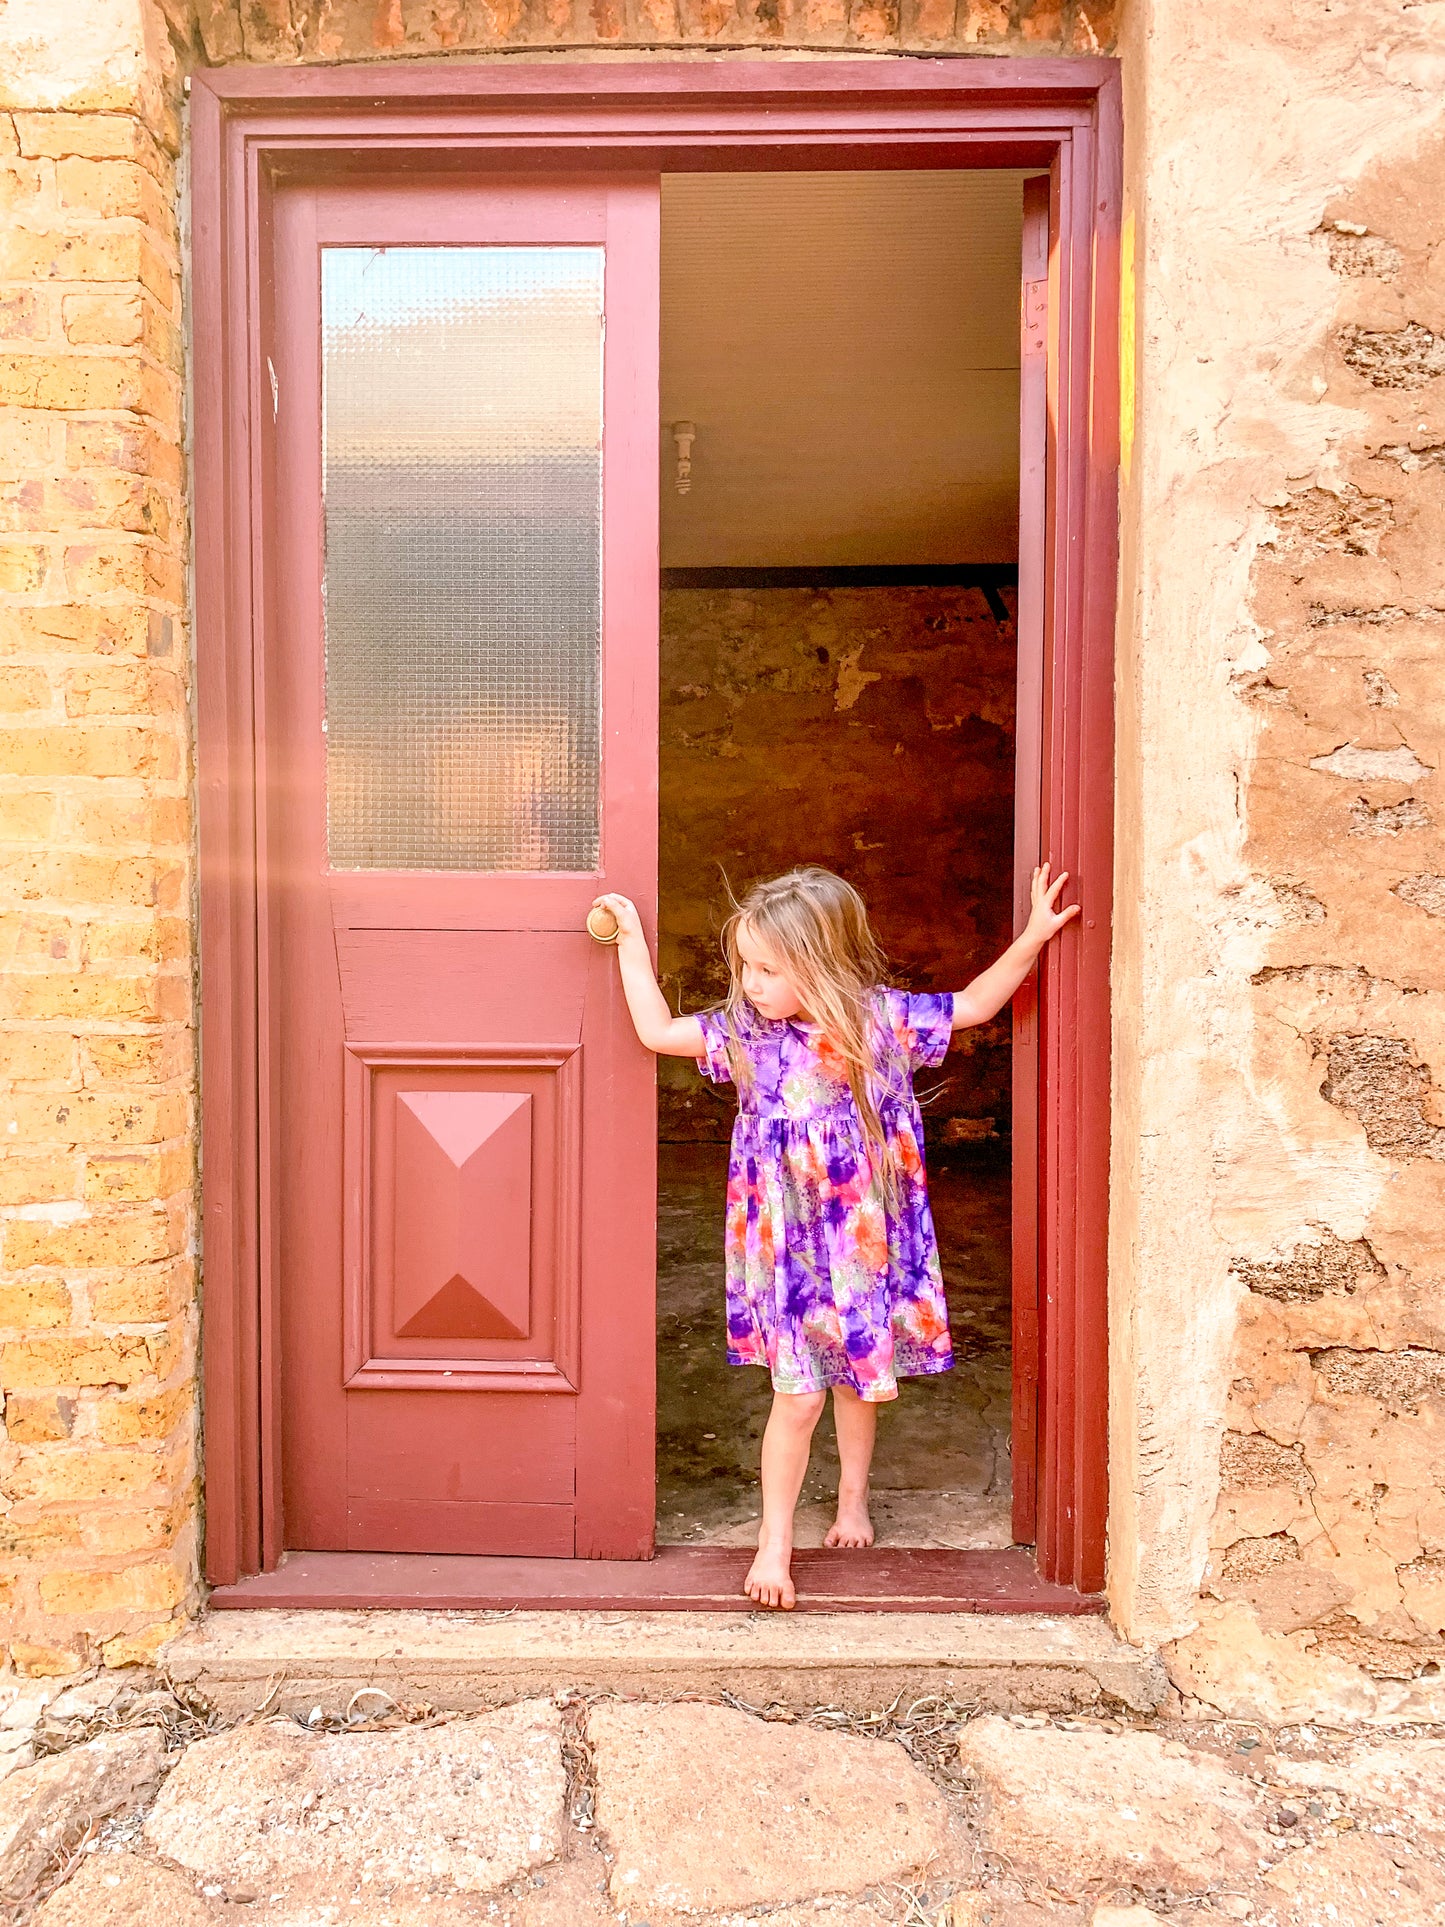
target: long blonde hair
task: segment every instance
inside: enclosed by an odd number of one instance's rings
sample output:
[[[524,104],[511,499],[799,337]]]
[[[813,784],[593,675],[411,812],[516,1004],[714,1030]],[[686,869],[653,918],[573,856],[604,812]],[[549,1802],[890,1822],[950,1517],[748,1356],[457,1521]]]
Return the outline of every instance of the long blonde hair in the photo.
[[[863,1129],[886,1185],[890,1172],[887,1142],[872,1087],[877,1070],[876,997],[887,963],[872,931],[862,897],[847,881],[822,867],[807,865],[753,886],[734,906],[722,929],[722,946],[731,977],[724,1012],[729,1034],[728,1055],[735,1082],[742,1089],[749,1074],[746,1056],[737,1039],[736,1012],[745,1003],[738,935],[743,924],[771,951],[796,988],[802,1004],[841,1059]]]

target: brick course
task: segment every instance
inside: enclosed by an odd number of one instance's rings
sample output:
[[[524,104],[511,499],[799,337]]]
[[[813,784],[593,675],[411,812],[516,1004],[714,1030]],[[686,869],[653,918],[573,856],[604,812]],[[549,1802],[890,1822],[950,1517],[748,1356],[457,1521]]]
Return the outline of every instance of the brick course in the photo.
[[[0,960],[0,1392],[0,1592],[9,1608],[9,1653],[21,1672],[67,1671],[97,1657],[139,1658],[196,1598],[195,1320],[191,868],[182,421],[182,331],[175,172],[178,141],[158,68],[139,87],[94,90],[111,111],[37,110],[0,114]]]
[[[176,2],[176,13],[201,59],[213,63],[242,60],[273,63],[443,54],[489,50],[684,47],[828,49],[1099,53],[1113,49],[1118,0],[378,0],[321,0],[198,0],[192,12]]]

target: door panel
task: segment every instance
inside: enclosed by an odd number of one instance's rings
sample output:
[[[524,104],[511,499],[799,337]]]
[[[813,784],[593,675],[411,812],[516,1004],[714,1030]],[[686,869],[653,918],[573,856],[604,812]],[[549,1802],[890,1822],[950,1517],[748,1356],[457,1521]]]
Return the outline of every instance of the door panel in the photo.
[[[474,1048],[429,1058],[415,1048],[355,1045],[348,1049],[344,1229],[346,1290],[344,1375],[346,1385],[452,1392],[468,1389],[574,1392],[578,1389],[580,1220],[583,1185],[580,1133],[582,1052]]]
[[[267,1115],[274,1145],[284,1544],[294,1548],[642,1557],[652,1544],[655,1116],[651,1062],[634,1041],[611,957],[584,934],[585,911],[599,889],[625,889],[655,921],[657,179],[286,186],[276,197],[272,391],[276,408],[274,646],[263,668]]]
[[[574,1049],[580,1042],[589,975],[578,967],[577,927],[566,931],[359,927],[344,921],[344,907],[333,902],[335,963],[349,1036],[385,1039],[412,1034],[436,1045],[477,1041],[478,1015],[484,1012],[489,1039],[519,1043],[545,1037]],[[417,998],[417,978],[425,980],[425,999]],[[591,962],[592,952],[582,951],[581,962]]]
[[[377,1322],[393,1336],[382,1340],[389,1350],[410,1341],[528,1340],[534,1325],[531,1231],[533,1212],[531,1173],[533,1096],[529,1093],[477,1089],[473,1084],[459,1089],[403,1088],[391,1093],[392,1155],[380,1154],[375,1184],[390,1180],[390,1235],[378,1236],[378,1265],[390,1258],[390,1312],[383,1302]]]
[[[446,1400],[421,1401],[383,1392],[369,1396],[364,1410],[369,1426],[359,1441],[354,1505],[394,1505],[411,1502],[495,1510],[499,1483],[515,1494],[511,1509],[570,1509],[574,1490],[568,1460],[575,1443],[575,1400],[541,1400],[492,1395],[484,1399],[463,1396],[457,1404],[467,1418],[471,1451],[459,1460],[426,1422],[431,1415],[439,1425],[453,1425],[456,1415]]]
[[[357,1550],[366,1542],[396,1552],[511,1553],[571,1558],[575,1544],[575,1399],[537,1399],[488,1394],[415,1395],[371,1391],[352,1405],[354,1421],[348,1454],[348,1536]]]

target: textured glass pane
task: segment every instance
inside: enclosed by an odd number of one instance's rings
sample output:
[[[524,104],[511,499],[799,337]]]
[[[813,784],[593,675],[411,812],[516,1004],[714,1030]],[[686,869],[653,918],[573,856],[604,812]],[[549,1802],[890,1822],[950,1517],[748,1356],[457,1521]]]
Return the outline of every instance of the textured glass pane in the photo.
[[[322,255],[327,779],[330,864],[337,869],[588,870],[598,866],[602,252],[599,248],[327,248]]]

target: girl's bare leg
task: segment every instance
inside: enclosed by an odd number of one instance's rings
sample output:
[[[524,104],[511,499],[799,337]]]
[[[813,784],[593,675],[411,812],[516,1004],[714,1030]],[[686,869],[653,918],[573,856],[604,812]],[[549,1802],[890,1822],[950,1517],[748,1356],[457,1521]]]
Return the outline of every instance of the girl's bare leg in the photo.
[[[840,1462],[837,1516],[824,1542],[831,1547],[862,1548],[873,1544],[874,1534],[868,1508],[869,1473],[875,1444],[877,1404],[862,1399],[850,1388],[838,1386],[833,1391],[835,1424]]]
[[[808,1464],[811,1438],[826,1401],[825,1392],[792,1394],[776,1392],[762,1442],[761,1475],[763,1510],[758,1552],[745,1581],[744,1592],[759,1605],[792,1609],[796,1597],[790,1569],[793,1544],[794,1513]]]

